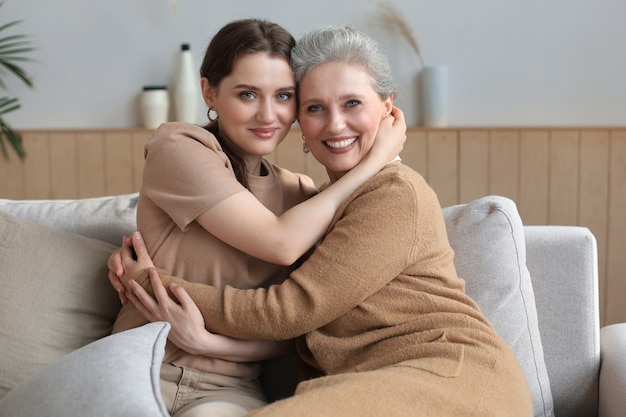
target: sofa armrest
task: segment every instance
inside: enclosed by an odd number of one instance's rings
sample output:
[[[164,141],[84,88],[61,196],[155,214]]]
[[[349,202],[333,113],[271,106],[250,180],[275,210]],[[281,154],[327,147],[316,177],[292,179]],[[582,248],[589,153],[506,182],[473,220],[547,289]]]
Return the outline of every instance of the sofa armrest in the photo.
[[[601,333],[601,366],[599,388],[599,417],[617,417],[626,415],[626,360],[626,323],[620,323],[602,328]]]
[[[597,250],[595,238],[588,228],[575,226],[528,226],[524,227],[527,250],[527,265],[533,285],[540,331],[546,365],[550,381],[554,404],[555,415],[572,416],[596,415],[598,408],[598,378],[600,363],[600,337]]]

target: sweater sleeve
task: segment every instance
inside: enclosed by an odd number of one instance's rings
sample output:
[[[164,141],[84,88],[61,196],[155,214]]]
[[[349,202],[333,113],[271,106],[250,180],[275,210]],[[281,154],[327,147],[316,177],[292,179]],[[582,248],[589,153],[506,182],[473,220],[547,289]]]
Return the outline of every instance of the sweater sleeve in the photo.
[[[391,281],[406,267],[415,246],[417,199],[413,184],[398,176],[377,176],[354,194],[352,198],[339,209],[329,232],[308,260],[287,279],[282,284],[264,288],[241,290],[230,287],[219,289],[205,285],[189,282],[160,271],[160,275],[165,285],[174,282],[186,289],[203,314],[208,329],[229,336],[250,339],[290,339],[326,325],[347,312]],[[150,287],[143,273],[143,287]],[[141,277],[137,277],[138,283],[142,283]]]

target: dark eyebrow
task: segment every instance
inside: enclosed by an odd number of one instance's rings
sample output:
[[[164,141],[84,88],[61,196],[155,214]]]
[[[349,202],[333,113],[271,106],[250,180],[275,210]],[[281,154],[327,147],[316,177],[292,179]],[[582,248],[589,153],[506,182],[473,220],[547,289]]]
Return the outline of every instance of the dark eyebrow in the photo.
[[[257,91],[260,89],[257,87],[252,85],[244,84],[239,84],[235,86],[234,85],[234,89],[241,89],[248,90]],[[279,87],[281,88],[276,89],[276,91],[295,91],[296,87],[292,85],[288,85],[290,86]]]

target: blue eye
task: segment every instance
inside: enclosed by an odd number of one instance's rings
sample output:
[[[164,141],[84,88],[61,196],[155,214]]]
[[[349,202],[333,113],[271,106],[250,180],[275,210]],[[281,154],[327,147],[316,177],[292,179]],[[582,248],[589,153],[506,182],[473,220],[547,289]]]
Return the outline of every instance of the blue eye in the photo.
[[[293,95],[291,93],[285,92],[283,93],[279,93],[278,96],[278,100],[282,101],[286,101],[290,99]]]
[[[311,113],[317,112],[321,111],[321,106],[317,105],[312,105],[308,107],[307,106],[307,111]]]
[[[254,93],[250,92],[241,92],[239,96],[245,99],[253,99],[255,97]]]
[[[360,101],[358,100],[350,100],[346,103],[346,107],[354,107],[360,104]]]

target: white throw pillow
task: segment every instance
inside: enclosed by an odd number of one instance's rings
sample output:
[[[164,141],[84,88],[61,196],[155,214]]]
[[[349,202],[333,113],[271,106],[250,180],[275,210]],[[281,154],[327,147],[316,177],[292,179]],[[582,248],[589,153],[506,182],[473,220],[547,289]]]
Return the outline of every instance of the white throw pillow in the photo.
[[[534,295],[530,275],[526,266],[526,249],[522,222],[514,202],[507,198],[496,196],[488,196],[466,204],[443,208],[450,243],[455,252],[455,264],[459,276],[466,280],[466,291],[478,304],[485,315],[516,355],[526,375],[531,391],[535,416],[554,417],[553,402],[538,325],[538,321]]]
[[[159,383],[160,379],[159,375],[170,325],[164,322],[156,322],[103,338],[69,354],[19,384],[0,401],[0,417],[38,416],[53,417],[146,417],[169,416],[161,396]]]

